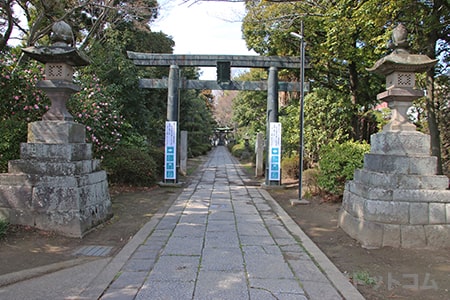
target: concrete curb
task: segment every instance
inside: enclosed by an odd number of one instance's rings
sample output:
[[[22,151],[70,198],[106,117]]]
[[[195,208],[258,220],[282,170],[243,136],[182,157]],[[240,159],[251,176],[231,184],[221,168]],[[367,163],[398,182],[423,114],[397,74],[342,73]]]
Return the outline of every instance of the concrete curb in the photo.
[[[83,264],[98,259],[98,257],[83,257],[61,262],[51,264],[43,266],[11,273],[0,276],[0,287],[10,285],[22,281],[45,275],[51,273],[56,272],[61,270]]]
[[[260,189],[261,193],[270,204],[283,223],[290,232],[301,240],[303,246],[327,277],[333,285],[346,300],[363,300],[365,299],[358,291],[329,259],[317,246],[290,217],[278,203],[273,198],[266,190]]]

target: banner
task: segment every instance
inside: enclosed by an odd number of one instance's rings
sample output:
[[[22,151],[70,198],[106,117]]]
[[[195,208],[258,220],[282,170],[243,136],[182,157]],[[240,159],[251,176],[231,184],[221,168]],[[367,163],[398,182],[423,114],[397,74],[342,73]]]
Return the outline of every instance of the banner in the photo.
[[[164,179],[172,179],[176,180],[176,171],[177,139],[177,121],[167,121],[165,131],[165,166]]]
[[[279,181],[281,176],[281,123],[277,122],[270,122],[270,127],[269,150],[269,181]]]

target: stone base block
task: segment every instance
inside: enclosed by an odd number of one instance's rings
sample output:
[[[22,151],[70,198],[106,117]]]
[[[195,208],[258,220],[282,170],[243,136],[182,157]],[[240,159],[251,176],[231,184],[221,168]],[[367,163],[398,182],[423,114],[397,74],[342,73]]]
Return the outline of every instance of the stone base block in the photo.
[[[13,160],[8,162],[8,172],[14,174],[36,174],[46,176],[67,176],[87,174],[91,173],[99,169],[99,164],[98,160],[85,160],[79,161],[61,162],[57,162],[34,160],[25,160],[21,159],[19,160]]]
[[[445,190],[449,185],[449,180],[447,176],[443,175],[415,175],[395,173],[384,173],[376,172],[364,169],[355,170],[353,181],[369,186],[376,187],[381,187],[385,189],[413,189],[436,190]]]
[[[412,175],[435,175],[437,168],[437,157],[412,155],[408,156],[402,156],[382,154],[372,153],[365,154],[364,163],[364,168],[365,170],[383,173],[405,174]]]
[[[76,177],[71,176],[59,177],[44,176],[41,181],[31,175],[28,185],[13,185],[3,184],[13,182],[18,180],[5,180],[8,175],[15,178],[15,175],[3,174],[0,178],[0,210],[7,212],[10,223],[15,224],[28,225],[39,229],[56,232],[65,236],[74,237],[83,237],[90,229],[112,217],[112,209],[106,174],[103,170],[94,173]],[[25,177],[19,175],[20,179]]]
[[[351,181],[346,186],[341,210],[339,216],[339,226],[351,236],[357,240],[366,248],[380,248],[386,246],[401,248],[443,248],[450,247],[450,190],[385,190],[383,194],[383,188],[367,186]],[[377,197],[381,195],[390,195],[393,197]]]
[[[85,126],[71,121],[36,121],[28,124],[28,136],[27,143],[65,144],[76,143],[85,143],[86,134],[85,133]]]
[[[0,174],[0,216],[8,217],[10,223],[25,225],[48,231],[53,231],[65,236],[80,238],[84,236],[90,229],[112,217],[112,209],[106,173],[105,171],[93,171],[98,168],[98,161],[90,160],[67,162],[44,162],[36,160],[19,160],[10,162],[11,170],[18,171],[19,168],[22,173],[15,173]],[[23,173],[24,171],[36,173]]]
[[[339,217],[339,226],[349,235],[356,240],[361,243],[362,247],[369,249],[374,249],[383,247],[383,226],[379,224],[373,222],[369,222],[362,219],[357,218],[351,215],[344,210],[341,210]]]
[[[351,215],[346,210],[341,210],[339,217],[339,226],[348,234],[353,238],[360,242],[362,247],[369,249],[376,249],[384,247],[404,248],[415,249],[439,249],[450,248],[450,224],[440,225],[396,225],[373,222],[357,218]]]
[[[34,160],[54,162],[65,162],[87,160],[92,160],[92,144],[88,143],[74,144],[53,144],[31,143],[21,143],[20,155],[21,159],[26,160]]]
[[[430,136],[416,131],[384,131],[379,133],[378,133],[371,136],[371,153],[380,154],[406,156],[413,155],[430,156]]]

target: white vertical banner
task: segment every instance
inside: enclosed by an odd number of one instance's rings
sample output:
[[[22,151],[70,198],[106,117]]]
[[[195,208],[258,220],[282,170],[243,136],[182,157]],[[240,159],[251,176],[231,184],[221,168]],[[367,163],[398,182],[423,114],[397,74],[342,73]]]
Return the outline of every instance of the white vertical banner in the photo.
[[[277,122],[270,122],[270,128],[269,151],[269,180],[274,181],[279,181],[281,176],[281,134],[282,132],[281,123]]]
[[[165,166],[164,179],[176,179],[176,166],[177,144],[177,121],[166,121],[165,134]]]

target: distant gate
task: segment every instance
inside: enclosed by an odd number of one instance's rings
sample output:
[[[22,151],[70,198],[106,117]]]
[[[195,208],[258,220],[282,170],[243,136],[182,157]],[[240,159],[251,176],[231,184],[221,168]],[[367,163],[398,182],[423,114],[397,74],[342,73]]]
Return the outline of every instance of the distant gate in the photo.
[[[155,88],[168,89],[167,122],[178,122],[178,89],[240,90],[268,91],[267,102],[266,145],[270,145],[270,123],[278,123],[278,91],[300,91],[301,82],[278,82],[278,69],[300,69],[301,62],[299,57],[259,56],[219,55],[187,55],[142,53],[127,51],[128,56],[136,66],[165,66],[170,68],[168,79],[140,79],[139,86],[148,89]],[[179,66],[204,67],[217,67],[217,80],[188,80],[180,79]],[[269,68],[268,81],[231,81],[231,68]],[[276,159],[273,164],[267,159],[265,176],[267,185],[280,185],[281,159]],[[166,158],[174,159],[173,152],[168,155],[166,150],[165,173],[164,179],[166,183],[177,183],[177,177],[169,176],[178,173],[174,169],[174,163]]]

